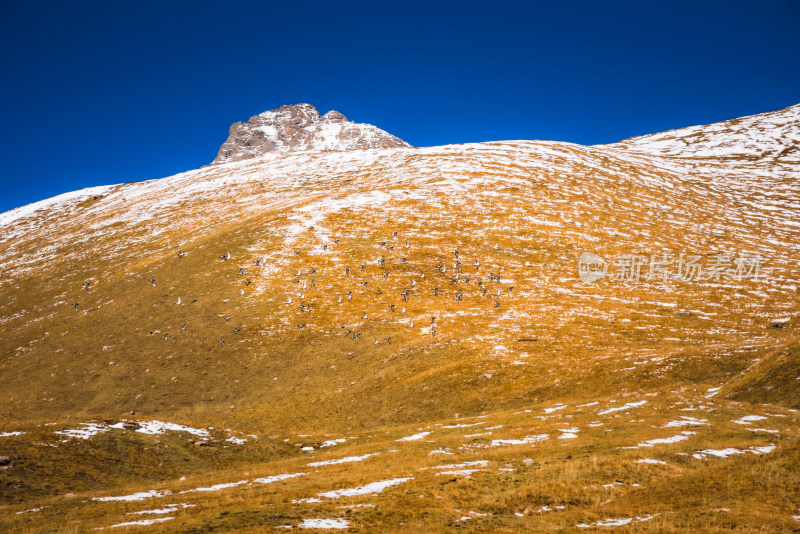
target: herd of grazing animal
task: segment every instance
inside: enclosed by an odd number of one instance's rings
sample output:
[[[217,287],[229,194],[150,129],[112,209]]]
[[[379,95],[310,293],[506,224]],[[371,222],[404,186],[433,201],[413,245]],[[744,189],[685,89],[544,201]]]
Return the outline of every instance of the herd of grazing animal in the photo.
[[[472,265],[470,276],[466,275],[458,248],[452,251],[453,262],[448,275],[448,268],[441,259],[435,267],[436,273],[454,287],[449,296],[432,278],[429,289],[423,290],[420,284],[425,278],[425,273],[420,270],[418,274],[409,276],[407,268],[391,273],[392,261],[381,255],[375,262],[382,272],[382,278],[387,281],[394,274],[396,278],[405,278],[408,283],[404,282],[400,291],[392,290],[389,295],[398,295],[398,302],[385,303],[392,314],[397,313],[400,297],[403,304],[408,304],[412,298],[430,295],[437,299],[452,297],[452,301],[461,302],[465,299],[464,289],[469,287],[471,280],[477,279],[475,283],[478,295],[485,298],[489,291],[486,282],[476,278],[480,275],[481,263],[476,257]],[[291,295],[286,295],[286,304],[291,305],[302,314],[313,314],[317,306],[305,302],[305,291],[317,288],[317,280],[311,277],[317,273],[316,268],[292,268],[295,273],[291,278],[294,284],[299,284],[300,290],[295,294],[300,303],[295,305]],[[369,295],[370,280],[359,280],[352,276],[353,270],[348,264],[343,271],[343,283],[363,286],[362,295]],[[352,307],[354,297],[353,290],[345,289],[344,294],[337,292],[335,296],[335,304],[341,307]],[[357,326],[348,329],[343,325],[339,328],[346,329],[346,335],[355,341],[362,338]],[[436,315],[430,317],[430,327],[422,330],[432,336],[436,335]],[[494,308],[500,307],[500,299],[504,288],[497,287],[495,294],[490,297],[494,302]],[[501,282],[500,272],[496,273],[488,272],[489,281],[499,286]],[[391,253],[396,246],[386,241],[380,241],[379,246]],[[368,262],[357,264],[362,276],[368,276],[366,272]],[[230,252],[218,256],[219,261],[226,262],[232,259]],[[255,268],[266,266],[266,259],[254,260]],[[238,266],[238,277],[246,276],[245,267]],[[297,322],[298,329],[305,329],[308,325],[306,321]],[[86,281],[82,287],[88,292],[91,288],[91,281]],[[367,312],[363,311],[360,316],[362,321],[369,321]],[[402,324],[408,323],[410,329],[414,327],[414,318],[407,321],[403,320]],[[218,345],[225,346],[225,336],[220,336]],[[405,240],[404,253],[411,248],[409,241]],[[248,287],[253,281],[247,277],[244,281],[244,286]],[[156,287],[156,279],[153,275],[149,281],[152,286]],[[383,295],[383,290],[379,288],[374,292],[377,297]],[[399,259],[401,264],[406,264],[409,259],[405,256]],[[179,251],[178,258],[182,259],[187,255],[184,251]],[[185,333],[189,327],[185,322],[180,330]],[[514,285],[505,288],[507,293],[511,295]],[[327,251],[331,247],[331,243],[325,243],[323,249]],[[300,257],[303,251],[296,249],[293,254]],[[383,337],[387,344],[391,344],[391,336]],[[175,305],[182,306],[182,299],[178,297]],[[400,314],[406,314],[406,307],[400,307]],[[75,312],[79,310],[79,302],[74,303]],[[380,344],[379,337],[374,337],[374,344]],[[245,289],[240,287],[240,295],[246,295]],[[164,341],[169,340],[169,334],[164,332]],[[332,245],[337,245],[340,239],[334,239]],[[326,288],[320,287],[316,293],[322,292]],[[392,236],[397,238],[398,232],[393,231]],[[231,317],[225,317],[226,324],[230,321]],[[240,329],[235,329],[233,334],[238,334]],[[375,303],[367,301],[367,305]]]
[[[306,302],[306,289],[318,287],[316,298],[319,306],[324,306],[331,302],[344,313],[353,309],[354,291],[353,286],[360,286],[359,294],[365,296],[382,296],[386,288],[388,297],[383,297],[383,309],[395,313],[406,314],[406,306],[413,298],[431,294],[438,299],[450,299],[456,302],[464,301],[471,283],[476,287],[475,294],[494,300],[494,308],[500,308],[500,299],[505,289],[499,286],[490,297],[488,284],[501,285],[501,273],[488,273],[490,283],[478,278],[481,274],[481,262],[475,258],[469,273],[465,272],[462,253],[456,248],[452,252],[453,262],[450,268],[441,259],[435,267],[439,275],[453,287],[452,291],[441,290],[435,279],[425,280],[425,274],[420,270],[418,275],[410,275],[408,268],[392,269],[400,264],[408,264],[408,258],[404,256],[393,261],[384,254],[377,257],[373,262],[379,272],[366,273],[369,262],[357,264],[361,276],[354,276],[354,266],[337,267],[339,280],[335,280],[336,287],[325,287],[324,283],[312,277],[318,271],[314,268],[293,268],[292,284],[287,292],[286,304],[293,304],[292,293],[299,299],[299,305],[295,303],[293,308],[303,314],[311,313],[318,307]],[[353,340],[362,339],[358,329],[372,317],[363,309],[364,305],[380,304],[369,297],[366,302],[361,302],[358,316],[361,324],[339,326]],[[390,290],[385,286],[372,290],[381,278],[390,283],[389,278],[402,281],[402,285]],[[378,246],[390,253],[397,247],[388,240],[378,241]],[[434,315],[429,329],[423,329],[423,333],[435,336],[437,332]],[[380,344],[382,338],[387,344],[391,344],[391,336],[374,338],[373,344]],[[304,320],[297,323],[300,330],[311,326],[311,321]],[[414,318],[401,320],[401,324],[408,324],[408,328],[414,328]],[[411,246],[408,240],[404,240],[403,253],[407,254]],[[403,301],[391,302],[392,295],[398,295]],[[428,282],[435,287],[422,288],[422,281]],[[328,243],[322,250],[329,250],[332,245]],[[514,286],[509,286],[506,291],[510,294]],[[379,321],[382,315],[378,312],[375,320]],[[302,250],[295,250],[296,255],[302,255]],[[393,232],[392,236],[397,238],[398,232]],[[327,289],[331,296],[324,296]],[[337,238],[333,244],[339,244]]]

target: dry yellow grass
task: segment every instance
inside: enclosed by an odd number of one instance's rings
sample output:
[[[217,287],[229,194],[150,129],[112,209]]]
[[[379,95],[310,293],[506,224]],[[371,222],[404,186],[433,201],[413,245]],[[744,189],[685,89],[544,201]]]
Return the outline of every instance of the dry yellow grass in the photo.
[[[0,454],[9,456],[12,467],[0,472],[0,530],[78,532],[157,516],[132,513],[186,502],[149,530],[169,532],[258,532],[317,518],[347,520],[353,532],[525,532],[602,530],[607,519],[631,520],[616,530],[665,532],[786,531],[798,527],[799,491],[795,359],[773,356],[796,342],[797,299],[797,227],[786,224],[798,199],[786,180],[797,167],[790,163],[659,159],[611,147],[518,142],[433,148],[297,154],[204,169],[149,184],[121,186],[6,228],[20,235],[0,241],[0,432],[26,432],[0,438]],[[761,280],[603,282],[586,286],[577,279],[577,256],[588,249],[611,259],[626,254],[762,254]],[[120,418],[169,421],[212,430],[208,447],[196,447],[194,436],[178,431],[153,436],[120,429],[64,442],[52,431]],[[338,499],[320,498],[321,493],[413,476],[379,493]],[[91,499],[151,490],[174,492],[134,503]],[[436,465],[487,462],[468,474],[440,475]],[[308,462],[367,455],[363,461],[308,467]],[[248,483],[212,492],[178,492],[244,480]],[[303,452],[301,445],[352,437],[336,445]],[[307,473],[265,485],[253,482],[257,477]],[[548,434],[536,443],[492,442]],[[629,449],[642,443],[678,436],[680,440]],[[737,449],[724,458],[698,451]],[[749,174],[754,168],[768,174],[761,184]],[[243,445],[225,440],[254,433]],[[431,432],[415,441],[395,441],[422,432]],[[665,463],[634,463],[646,456]]]

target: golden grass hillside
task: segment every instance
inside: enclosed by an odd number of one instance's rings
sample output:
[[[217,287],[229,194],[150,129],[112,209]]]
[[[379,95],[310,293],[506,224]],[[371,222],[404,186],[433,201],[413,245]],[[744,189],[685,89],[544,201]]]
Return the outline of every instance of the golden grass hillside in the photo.
[[[593,147],[554,142],[514,141],[439,147],[276,153],[254,160],[210,166],[165,179],[81,190],[0,215],[0,457],[0,527],[8,531],[80,532],[101,528],[193,532],[348,529],[357,532],[516,532],[617,530],[666,532],[783,531],[800,528],[798,483],[797,338],[800,226],[797,106],[768,114]],[[590,285],[579,278],[579,257],[588,251],[604,259],[609,273]]]

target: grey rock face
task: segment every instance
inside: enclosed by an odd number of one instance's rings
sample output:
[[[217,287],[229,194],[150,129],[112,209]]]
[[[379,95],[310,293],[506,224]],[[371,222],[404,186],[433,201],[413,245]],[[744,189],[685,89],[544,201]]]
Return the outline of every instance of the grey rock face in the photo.
[[[321,116],[314,106],[308,104],[284,105],[283,107],[253,116],[246,123],[236,122],[230,127],[228,139],[223,143],[213,164],[225,163],[258,157],[273,151],[318,150],[342,150],[389,147],[409,147],[408,143],[372,125],[351,122],[342,114],[333,110]]]
[[[345,115],[335,110],[331,110],[321,117],[325,120],[335,122],[347,122],[348,120]]]

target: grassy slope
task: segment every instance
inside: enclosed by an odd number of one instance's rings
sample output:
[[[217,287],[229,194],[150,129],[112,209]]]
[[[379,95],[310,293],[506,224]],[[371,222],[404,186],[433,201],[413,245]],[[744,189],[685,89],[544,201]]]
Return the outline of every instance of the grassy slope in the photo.
[[[727,384],[719,393],[726,398],[736,400],[769,404],[774,404],[800,410],[800,344],[792,343],[787,347],[777,350],[754,365],[750,369]]]
[[[659,197],[661,211],[691,210],[699,221],[713,217],[725,228],[726,199],[707,191],[695,201],[630,176],[657,171],[618,163],[619,181],[595,178],[581,190],[581,173],[598,173],[578,158],[573,175],[523,179],[526,189],[494,181],[506,168],[466,178],[485,180],[493,195],[442,194],[435,185],[417,184],[406,197],[392,182],[378,187],[394,198],[367,208],[327,212],[317,224],[326,232],[304,230],[289,244],[279,228],[287,224],[284,209],[234,215],[218,209],[230,200],[223,196],[211,206],[182,205],[168,216],[175,233],[147,242],[144,228],[134,225],[123,234],[99,234],[89,253],[65,251],[52,263],[1,287],[4,322],[2,374],[3,416],[6,420],[120,413],[133,409],[152,416],[178,416],[194,424],[209,424],[226,411],[262,432],[281,429],[350,428],[375,420],[397,422],[498,408],[561,396],[591,379],[594,391],[610,393],[627,386],[723,378],[745,369],[760,351],[779,345],[792,333],[768,328],[771,313],[796,308],[795,292],[783,288],[764,300],[762,283],[748,281],[727,285],[605,282],[588,288],[574,278],[575,257],[583,249],[598,249],[610,256],[631,252],[671,251],[748,250],[762,239],[760,227],[720,236],[685,231],[679,218],[659,217],[643,207]],[[470,284],[451,285],[453,248],[459,247]],[[359,195],[381,181],[360,169],[351,188]],[[204,230],[184,234],[186,214],[205,210]],[[613,227],[605,220],[607,203],[634,197],[640,200],[615,208]],[[773,255],[772,274],[778,279],[788,267],[782,256]],[[419,281],[407,304],[399,294],[413,280]],[[284,193],[288,196],[320,194],[305,186]],[[437,315],[437,337],[427,334],[430,315]],[[255,268],[253,261],[266,256],[270,271]],[[488,272],[502,272],[503,284],[488,280]],[[480,278],[491,292],[482,297],[475,281]],[[299,312],[300,292],[313,312]],[[443,277],[435,268],[441,260],[450,269]],[[386,257],[388,279],[375,260]],[[354,302],[335,302],[351,290]],[[362,333],[357,341],[345,335],[347,329]],[[94,280],[90,292],[80,288],[86,279]],[[463,290],[464,301],[453,300],[458,287]],[[522,171],[537,176],[540,169],[523,167]],[[524,366],[507,365],[524,357]],[[299,288],[313,279],[317,287]],[[229,251],[232,261],[218,260]]]
[[[298,526],[305,518],[347,518],[355,532],[400,531],[535,532],[545,530],[577,530],[576,525],[616,518],[652,518],[634,522],[624,529],[668,532],[741,530],[771,532],[794,528],[791,516],[799,498],[797,414],[773,409],[762,424],[780,431],[777,435],[736,423],[733,419],[762,412],[749,406],[715,402],[693,393],[648,392],[610,400],[599,397],[591,407],[571,403],[553,412],[554,405],[531,405],[528,412],[502,412],[404,427],[372,427],[369,432],[353,433],[343,444],[273,460],[187,473],[186,479],[146,484],[139,480],[108,490],[88,489],[66,497],[61,495],[9,506],[1,527],[33,532],[60,524],[59,531],[72,532],[158,515],[131,515],[177,502],[194,506],[167,515],[171,522],[150,529],[167,532],[258,531],[283,525]],[[402,477],[412,479],[377,494],[330,499],[319,493]],[[105,495],[124,495],[154,489],[173,494],[137,502],[96,502],[90,498]],[[769,454],[740,453],[727,458],[693,458],[698,451],[771,446],[777,447]],[[549,437],[534,444],[489,446],[493,439],[515,439],[544,434]],[[250,483],[219,491],[179,494],[184,490],[245,480]],[[357,463],[311,466],[309,462],[375,454]],[[258,477],[305,472],[302,476],[268,484],[253,482]],[[440,466],[485,461],[470,475]],[[635,447],[646,440],[669,438],[689,431],[684,441]],[[671,421],[685,420],[686,413],[700,423],[670,428]],[[604,414],[608,409],[643,400],[648,403]],[[421,431],[431,432],[417,441],[395,441]],[[573,439],[559,439],[568,427],[578,435]],[[636,463],[643,458],[658,460],[661,464]],[[35,505],[43,510],[18,514]],[[314,496],[319,502],[300,502]]]
[[[407,486],[380,496],[376,510],[358,510],[354,528],[399,530],[401,521],[419,531],[449,528],[507,531],[573,528],[576,523],[635,513],[661,514],[636,528],[672,529],[785,528],[791,501],[796,503],[796,417],[788,412],[777,453],[701,461],[678,458],[670,468],[631,466],[631,457],[615,448],[665,436],[655,418],[682,415],[676,402],[698,402],[699,392],[738,376],[760,357],[795,338],[793,328],[771,329],[773,316],[797,313],[791,247],[764,243],[774,230],[771,217],[726,194],[694,171],[672,174],[647,162],[633,163],[606,151],[560,146],[554,156],[514,144],[511,157],[490,144],[475,155],[466,149],[447,155],[404,152],[353,168],[324,153],[267,177],[217,188],[214,195],[189,196],[149,221],[120,224],[117,219],[126,208],[107,197],[78,206],[74,226],[43,225],[41,236],[3,243],[0,253],[20,260],[54,241],[61,244],[53,259],[1,283],[0,431],[27,430],[24,436],[0,439],[0,453],[12,456],[15,468],[1,473],[4,502],[47,503],[52,512],[7,515],[8,526],[35,530],[60,523],[66,531],[102,524],[134,506],[58,498],[68,491],[87,497],[112,488],[123,492],[221,482],[303,468],[297,448],[286,445],[356,434],[358,444],[341,447],[341,455],[393,450],[395,437],[453,418],[486,414],[521,438],[545,423],[522,422],[513,413],[559,402],[576,405],[655,393],[651,411],[635,425],[614,424],[618,442],[587,426],[597,416],[585,410],[564,424],[581,426],[580,440],[560,443],[555,438],[535,447],[536,468],[519,463],[530,446],[491,452],[495,473],[442,483],[441,477],[419,475]],[[320,491],[409,474],[431,462],[428,448],[411,444],[401,458],[367,468],[335,467],[339,479],[321,473],[257,490],[235,489],[200,497],[167,530],[237,529],[345,512],[329,505],[313,508],[290,502]],[[634,284],[609,281],[585,287],[575,279],[575,257],[584,249],[612,257],[623,253],[765,251],[771,277],[763,282]],[[88,419],[116,418],[133,410],[139,416],[258,433],[263,439],[238,449],[219,443],[212,452],[192,447],[187,436],[141,437],[114,433],[45,449],[48,422],[64,426]],[[764,445],[778,438],[729,423],[743,409],[725,400],[704,400],[721,426],[684,450]],[[375,201],[332,210],[313,203],[333,191],[345,198],[382,193]],[[636,473],[641,489],[586,488]],[[456,246],[472,283],[450,284]],[[571,511],[550,516],[530,511],[561,502]],[[456,523],[462,508],[494,515]],[[228,178],[212,168],[191,183]],[[459,449],[467,431],[439,444]],[[453,461],[475,460],[474,453],[458,452]],[[311,167],[319,170],[300,179],[292,174]],[[428,333],[431,314],[436,316],[437,336]],[[399,293],[417,281],[407,303]],[[481,279],[491,292],[481,296],[475,279]],[[502,272],[502,284],[490,280],[487,273]],[[435,268],[441,260],[449,270],[444,277]],[[714,506],[733,510],[710,517]],[[419,515],[419,495],[425,495],[425,512]],[[299,312],[300,301],[312,306],[312,312]],[[350,290],[353,302],[336,302]],[[496,471],[508,462],[516,472]],[[682,508],[679,495],[693,495]]]

